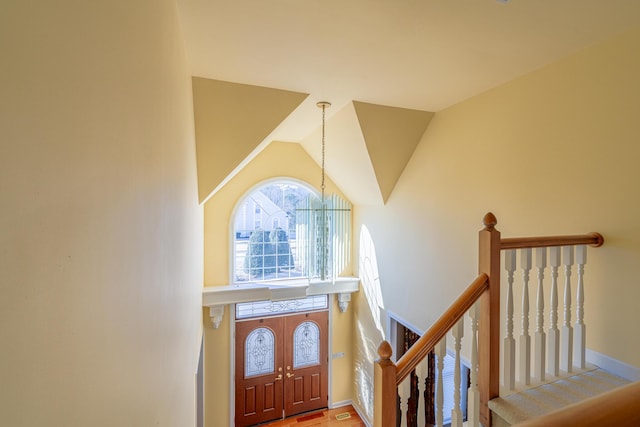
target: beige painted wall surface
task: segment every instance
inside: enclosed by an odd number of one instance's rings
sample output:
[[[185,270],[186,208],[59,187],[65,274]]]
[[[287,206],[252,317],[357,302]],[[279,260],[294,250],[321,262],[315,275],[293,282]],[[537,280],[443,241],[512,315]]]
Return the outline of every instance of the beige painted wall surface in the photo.
[[[247,160],[255,150],[259,150],[259,146],[266,145],[263,141],[306,98],[307,94],[195,77],[193,81],[194,113],[197,147],[199,194],[201,202],[207,199],[212,192],[233,174],[232,172]]]
[[[640,117],[640,30],[584,51],[438,113],[433,120],[385,207],[362,207],[357,209],[355,233],[368,232],[378,260],[376,281],[357,297],[357,327],[355,349],[356,382],[354,398],[360,407],[369,409],[372,364],[381,333],[375,323],[385,322],[386,309],[403,315],[410,322],[426,330],[475,276],[477,271],[477,236],[484,213],[494,211],[503,236],[574,234],[598,231],[606,237],[605,247],[590,251],[586,274],[586,319],[589,348],[640,368],[640,340],[635,330],[640,289],[636,272],[640,259],[640,199],[639,195]],[[518,290],[513,300],[521,301]],[[531,286],[532,302],[536,288]]]
[[[229,268],[231,231],[233,211],[239,200],[251,189],[265,180],[281,177],[290,177],[305,182],[318,190],[321,170],[299,144],[273,142],[268,146],[226,185],[205,203],[205,286],[219,286],[229,284],[230,277]],[[232,314],[227,307],[224,317],[218,329],[213,329],[207,318],[205,322],[205,390],[206,399],[205,422],[206,427],[229,427],[230,353],[229,324]],[[350,399],[352,379],[352,312],[341,313],[334,303],[332,321],[332,353],[344,352],[346,357],[333,361],[331,402],[339,402]],[[335,193],[344,196],[329,178],[326,186],[327,194]],[[348,265],[348,273],[353,269]]]
[[[376,175],[377,183],[385,203],[391,194],[396,183],[407,164],[433,116],[433,112],[415,110],[357,102],[353,103],[366,145],[367,151]]]
[[[203,213],[198,201],[190,78],[173,0],[131,1],[120,0],[82,2],[58,1],[3,2],[0,8],[0,49],[2,56],[0,95],[0,296],[0,425],[13,427],[60,426],[189,426],[195,424],[195,375],[201,330],[201,306]]]

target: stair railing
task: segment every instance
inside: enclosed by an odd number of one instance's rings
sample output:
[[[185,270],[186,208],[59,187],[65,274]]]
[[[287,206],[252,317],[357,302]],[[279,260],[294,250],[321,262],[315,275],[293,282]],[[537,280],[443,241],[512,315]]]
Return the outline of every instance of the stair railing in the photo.
[[[578,352],[583,354],[576,359],[584,361],[583,284],[582,277],[586,260],[586,245],[601,246],[604,240],[598,233],[574,236],[531,237],[501,239],[500,232],[494,228],[498,221],[491,212],[483,218],[484,229],[479,232],[479,275],[422,337],[395,363],[391,360],[393,347],[385,340],[378,348],[379,359],[374,363],[374,427],[396,427],[400,412],[400,426],[407,426],[406,404],[409,394],[408,376],[416,369],[422,382],[422,362],[430,352],[435,351],[438,361],[438,377],[435,394],[436,412],[436,425],[443,426],[442,403],[442,361],[446,353],[446,335],[452,331],[455,352],[454,403],[451,420],[452,427],[462,426],[462,415],[460,409],[460,342],[464,334],[463,317],[468,312],[471,320],[471,358],[469,391],[467,401],[468,426],[473,427],[480,425],[491,426],[491,413],[488,406],[490,400],[500,395],[500,281],[501,251],[505,249],[505,265],[508,279],[507,310],[507,336],[505,340],[505,387],[515,383],[515,340],[513,336],[513,277],[515,269],[515,250],[522,249],[523,288],[523,323],[520,341],[521,356],[519,378],[526,385],[531,363],[531,345],[528,335],[528,285],[531,266],[531,249],[537,249],[538,297],[535,340],[537,349],[546,342],[540,311],[543,307],[542,279],[546,261],[546,247],[563,248],[566,282],[565,301],[569,300],[569,307],[565,309],[565,318],[570,318],[570,278],[574,246],[578,247],[577,335]],[[563,370],[571,370],[573,337],[563,330],[563,355],[568,351],[570,355],[555,364],[564,366]],[[557,269],[560,264],[559,249],[551,249],[549,255],[553,281],[557,279]],[[534,356],[534,374],[543,376],[546,368],[542,357]],[[398,395],[400,399],[400,411],[398,411]],[[553,288],[551,309],[553,314]]]
[[[604,243],[603,237],[596,232],[583,235],[515,238],[501,239],[501,248],[504,253],[504,265],[507,275],[505,324],[506,336],[503,342],[504,350],[503,369],[505,390],[513,390],[517,389],[516,378],[517,371],[520,388],[527,388],[534,382],[543,383],[549,375],[557,377],[563,372],[569,374],[576,368],[583,370],[586,366],[586,327],[584,321],[584,270],[587,260],[587,245],[598,247]],[[514,278],[519,258],[522,277],[521,306],[516,308],[521,317],[520,334],[517,341],[519,357],[516,362],[516,341],[514,337]],[[534,249],[537,284],[535,308],[531,307],[529,285]],[[558,279],[560,269],[564,270],[564,287],[562,308],[563,320],[561,328],[558,327],[559,313],[559,288]],[[545,311],[545,299],[544,282],[545,272],[550,268],[549,310]],[[572,306],[572,278],[573,265],[577,265],[577,281],[575,310]],[[532,343],[529,324],[531,319],[535,320],[534,338]],[[574,311],[576,316],[575,324],[570,323]],[[545,326],[545,318],[549,319],[548,330]]]

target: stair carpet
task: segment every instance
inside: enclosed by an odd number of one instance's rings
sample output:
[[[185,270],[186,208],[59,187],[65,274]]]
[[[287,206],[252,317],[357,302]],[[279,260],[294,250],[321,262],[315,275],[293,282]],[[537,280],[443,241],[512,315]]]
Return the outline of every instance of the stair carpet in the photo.
[[[494,399],[489,402],[489,406],[493,413],[493,427],[503,427],[510,426],[553,411],[614,389],[629,383],[629,381],[611,374],[601,369],[595,368],[581,372],[572,376],[559,379],[553,382],[542,384],[529,389]]]

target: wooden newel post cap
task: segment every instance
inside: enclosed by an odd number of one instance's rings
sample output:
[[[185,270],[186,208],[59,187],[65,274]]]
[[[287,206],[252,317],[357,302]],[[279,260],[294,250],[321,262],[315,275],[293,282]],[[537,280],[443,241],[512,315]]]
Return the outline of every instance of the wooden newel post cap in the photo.
[[[490,212],[489,212],[484,216],[483,220],[483,224],[487,230],[492,230],[497,224],[497,220],[494,214]]]
[[[391,347],[390,343],[385,340],[385,341],[382,342],[378,348],[378,356],[379,354],[381,360],[390,360],[391,357],[393,353],[392,347]]]

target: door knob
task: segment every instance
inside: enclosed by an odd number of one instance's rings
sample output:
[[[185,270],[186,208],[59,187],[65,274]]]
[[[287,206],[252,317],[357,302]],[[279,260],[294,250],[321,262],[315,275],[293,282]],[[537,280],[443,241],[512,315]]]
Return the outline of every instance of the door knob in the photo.
[[[282,379],[282,374],[279,374],[275,379],[275,381],[283,380]]]
[[[296,376],[292,373],[287,372],[287,378],[292,378],[290,377]]]

